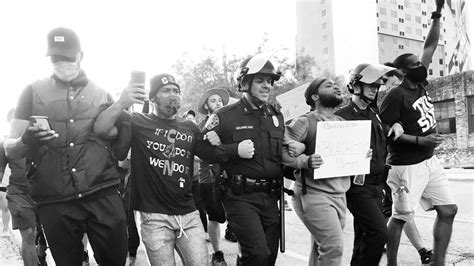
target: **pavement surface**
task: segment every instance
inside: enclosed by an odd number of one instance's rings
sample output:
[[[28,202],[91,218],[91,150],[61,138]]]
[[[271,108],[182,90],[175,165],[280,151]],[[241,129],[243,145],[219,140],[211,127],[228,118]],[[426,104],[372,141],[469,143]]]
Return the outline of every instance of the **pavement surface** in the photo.
[[[446,265],[474,265],[474,170],[454,169],[447,169],[451,189],[458,204],[459,210],[454,222],[453,231],[446,258]],[[310,247],[310,234],[293,211],[286,211],[286,252],[279,254],[276,265],[282,266],[287,265],[297,266],[302,265],[308,265],[308,255]],[[15,230],[6,235],[0,236],[0,265],[23,265],[20,255],[20,248],[21,240],[19,232]],[[428,247],[432,247],[432,231],[435,218],[435,212],[428,212],[418,211],[415,220],[424,244]],[[399,265],[421,265],[419,254],[404,235],[401,241],[398,259]],[[352,251],[353,231],[352,224],[353,220],[351,214],[347,211],[347,220],[344,232],[344,246],[343,265],[349,265]],[[222,239],[221,246],[228,265],[235,265],[238,248],[237,244]],[[143,243],[140,244],[135,265],[150,265],[147,258]],[[47,255],[48,265],[55,265],[50,253]],[[386,265],[386,256],[384,255],[379,265]],[[90,265],[97,265],[91,255]],[[224,234],[225,226],[221,226],[222,238]],[[176,257],[177,265],[182,265],[177,255]],[[207,250],[212,251],[212,247],[209,242]],[[89,246],[89,255],[93,253]],[[209,262],[212,257],[209,253]]]

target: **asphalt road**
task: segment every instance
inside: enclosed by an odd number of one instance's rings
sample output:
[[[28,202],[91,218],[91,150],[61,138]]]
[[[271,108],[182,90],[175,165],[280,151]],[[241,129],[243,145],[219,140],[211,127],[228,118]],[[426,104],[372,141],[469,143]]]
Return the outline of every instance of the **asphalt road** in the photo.
[[[454,223],[453,232],[447,256],[447,265],[474,265],[474,212],[473,208],[474,198],[474,181],[459,181],[451,180],[450,186],[458,205],[459,210]],[[294,266],[303,265],[307,265],[308,256],[310,245],[310,237],[309,233],[293,211],[286,211],[286,252],[278,254],[277,265],[290,265]],[[10,240],[0,237],[0,265],[22,265],[19,255],[19,235],[16,230]],[[416,222],[423,241],[427,247],[432,246],[432,232],[435,216],[435,212],[423,212],[421,209],[416,216]],[[403,236],[399,252],[399,261],[400,265],[420,265],[419,258],[416,251],[411,245],[406,237]],[[352,221],[352,217],[348,211],[347,220],[344,232],[344,252],[343,265],[349,265],[351,255],[353,236]],[[225,254],[226,261],[230,265],[235,265],[236,257],[238,250],[237,244],[222,239],[221,247]],[[137,262],[135,265],[149,265],[144,247],[141,243],[138,253]],[[51,256],[48,254],[48,265],[54,265]],[[91,261],[90,265],[97,265],[91,255]],[[382,259],[381,265],[385,265],[385,255]],[[225,226],[221,226],[222,236],[224,232]],[[209,243],[208,247],[210,252],[213,249]],[[178,257],[177,259],[178,265],[180,265]],[[90,249],[89,254],[93,254]]]

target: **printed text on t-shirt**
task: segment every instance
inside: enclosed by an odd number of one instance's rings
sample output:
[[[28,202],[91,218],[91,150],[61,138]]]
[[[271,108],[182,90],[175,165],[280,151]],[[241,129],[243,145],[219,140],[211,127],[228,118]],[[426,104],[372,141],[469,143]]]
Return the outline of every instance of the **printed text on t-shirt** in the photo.
[[[422,132],[425,132],[436,125],[436,121],[434,113],[434,107],[429,98],[425,95],[415,101],[412,106],[415,110],[419,111],[420,115],[420,117],[417,121],[417,122],[420,127]]]

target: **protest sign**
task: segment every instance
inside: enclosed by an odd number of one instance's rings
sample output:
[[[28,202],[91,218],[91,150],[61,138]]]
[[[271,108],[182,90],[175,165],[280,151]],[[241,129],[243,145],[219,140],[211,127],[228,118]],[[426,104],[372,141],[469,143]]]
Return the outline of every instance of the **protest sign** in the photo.
[[[319,179],[360,174],[368,174],[370,171],[370,158],[366,158],[370,147],[371,121],[364,121],[354,120],[352,121],[336,121],[318,122],[317,127],[315,153],[321,155],[323,162],[320,168],[314,170],[314,179]]]
[[[300,116],[308,112],[310,108],[306,103],[304,95],[305,90],[309,85],[309,83],[306,83],[280,95],[276,96],[277,101],[279,102],[282,107],[281,111],[284,117],[285,121],[287,121]]]

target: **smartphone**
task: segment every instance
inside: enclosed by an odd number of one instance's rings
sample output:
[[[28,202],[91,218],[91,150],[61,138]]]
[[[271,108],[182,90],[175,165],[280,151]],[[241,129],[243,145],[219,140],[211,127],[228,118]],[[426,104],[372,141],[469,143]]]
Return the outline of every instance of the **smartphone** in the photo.
[[[30,120],[34,127],[35,126],[42,127],[48,129],[46,130],[51,130],[51,127],[49,123],[48,118],[47,116],[30,116]]]

